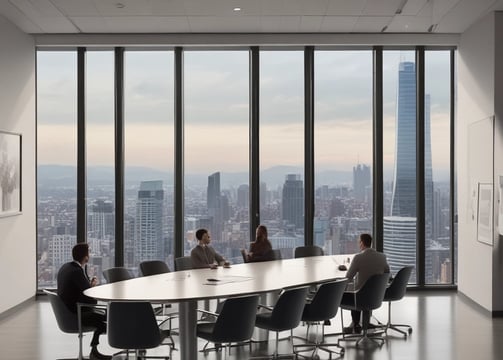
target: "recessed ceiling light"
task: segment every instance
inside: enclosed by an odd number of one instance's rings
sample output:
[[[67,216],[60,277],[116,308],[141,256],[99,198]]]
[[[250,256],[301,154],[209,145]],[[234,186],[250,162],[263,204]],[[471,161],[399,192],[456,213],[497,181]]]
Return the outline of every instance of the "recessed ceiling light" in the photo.
[[[125,7],[126,6],[122,3],[119,2],[115,4],[115,6],[116,8],[121,9]]]
[[[240,7],[236,7],[232,9],[234,10],[233,11],[237,12],[242,10],[241,9]]]

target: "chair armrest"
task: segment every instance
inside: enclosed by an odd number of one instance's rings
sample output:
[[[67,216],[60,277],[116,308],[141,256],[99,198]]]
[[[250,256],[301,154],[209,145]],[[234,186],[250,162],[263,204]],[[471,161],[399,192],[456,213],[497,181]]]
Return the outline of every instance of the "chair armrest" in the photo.
[[[202,313],[205,314],[217,317],[219,316],[219,314],[214,312],[209,311],[201,309],[197,309],[197,311]]]
[[[271,311],[273,310],[273,306],[261,304],[260,303],[257,307],[258,309],[263,308],[267,309],[267,310]]]

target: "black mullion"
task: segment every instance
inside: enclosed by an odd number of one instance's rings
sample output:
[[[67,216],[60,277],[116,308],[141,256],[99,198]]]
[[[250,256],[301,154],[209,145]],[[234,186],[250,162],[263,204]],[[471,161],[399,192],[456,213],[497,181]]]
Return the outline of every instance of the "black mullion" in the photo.
[[[87,240],[87,227],[86,184],[86,138],[85,115],[85,72],[86,48],[80,46],[77,51],[77,235],[77,243],[85,243]]]
[[[425,247],[426,243],[425,238],[426,234],[425,227],[425,158],[424,154],[425,146],[425,85],[424,80],[425,70],[424,47],[419,46],[416,50],[416,220],[417,252],[416,281],[419,286],[424,286],[425,282]]]
[[[450,53],[450,200],[450,235],[451,239],[450,243],[451,247],[451,284],[455,284],[455,266],[456,260],[455,245],[455,237],[456,233],[455,230],[457,214],[455,212],[455,198],[456,194],[455,183],[455,174],[456,176],[455,167],[455,50],[451,50]]]
[[[174,55],[175,56],[174,63],[174,115],[175,119],[174,128],[175,159],[174,186],[174,249],[175,257],[182,257],[184,254],[184,166],[183,152],[184,148],[184,138],[183,85],[183,47],[176,47]]]
[[[249,58],[249,100],[250,104],[249,113],[249,207],[250,229],[250,241],[255,241],[255,230],[260,223],[260,185],[259,130],[259,59],[259,47],[250,47]]]
[[[124,148],[124,58],[124,48],[118,46],[115,50],[114,59],[115,64],[114,83],[115,95],[114,99],[115,151],[115,262],[115,266],[124,266]]]
[[[314,203],[315,199],[314,192],[314,180],[315,176],[314,171],[314,46],[306,46],[304,53],[304,104],[305,108],[304,129],[304,177],[305,181],[304,192],[304,242],[306,246],[314,244],[313,224],[314,218]]]
[[[375,46],[373,52],[373,166],[372,170],[373,178],[373,225],[374,243],[377,251],[383,252],[383,206],[384,202],[383,185],[383,66],[383,49],[379,46]]]

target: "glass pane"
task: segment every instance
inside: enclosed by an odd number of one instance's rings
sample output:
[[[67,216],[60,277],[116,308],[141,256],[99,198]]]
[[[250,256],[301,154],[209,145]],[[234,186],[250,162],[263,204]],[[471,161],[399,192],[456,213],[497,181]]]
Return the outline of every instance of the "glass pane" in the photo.
[[[114,167],[114,51],[91,51],[86,53],[86,139],[87,173],[87,241],[90,245],[91,257],[88,272],[89,276],[97,275],[101,284],[105,282],[102,276],[103,270],[114,266],[115,242],[115,192]]]
[[[61,52],[47,52],[39,51],[37,55],[37,195],[37,248],[38,288],[55,287],[57,272],[62,264],[72,260],[71,250],[76,241],[76,202],[77,124],[77,57],[75,51]]]
[[[416,84],[415,53],[411,51],[384,51],[383,56],[383,147],[384,184],[383,204],[384,220],[384,251],[387,256],[391,271],[394,275],[401,267],[408,265],[416,266],[416,119]],[[411,276],[410,283],[416,283],[415,269]]]
[[[304,244],[304,84],[304,53],[300,51],[262,51],[260,55],[260,210],[260,217],[261,223],[267,226],[269,237],[273,247],[281,250],[283,258],[293,258],[293,249]]]
[[[373,144],[372,133],[372,51],[317,51],[315,55],[315,197],[314,244],[323,247],[326,254],[342,254],[358,252],[357,240],[360,233],[372,233],[372,178],[371,173]]]
[[[451,251],[452,247],[450,213],[450,99],[450,51],[425,51],[425,170],[427,182],[425,183],[426,207],[426,257],[425,272],[427,284],[450,284],[452,280],[452,266]]]
[[[199,228],[205,228],[209,230],[215,250],[233,263],[243,262],[239,249],[248,247],[249,239],[249,212],[248,208],[249,164],[249,63],[247,51],[192,51],[184,53],[185,151],[185,233],[184,254],[189,255],[191,250],[197,243],[194,232]]]
[[[162,260],[167,262],[170,268],[174,270],[173,249],[173,180],[174,140],[174,70],[173,51],[126,51],[125,56],[125,91],[124,95],[125,107],[125,182],[124,199],[125,203],[124,224],[124,265],[135,270],[141,262],[147,260]]]

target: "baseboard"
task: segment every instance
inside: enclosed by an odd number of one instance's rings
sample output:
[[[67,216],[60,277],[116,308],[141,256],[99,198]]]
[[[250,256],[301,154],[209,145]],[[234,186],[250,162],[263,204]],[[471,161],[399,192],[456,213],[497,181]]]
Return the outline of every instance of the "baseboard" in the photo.
[[[503,311],[501,310],[494,310],[492,311],[487,309],[462,292],[458,290],[458,294],[460,295],[460,298],[477,310],[493,318],[498,318],[503,317]]]
[[[1,321],[9,317],[19,311],[27,307],[33,302],[34,302],[36,297],[34,296],[33,296],[5,311],[1,313],[0,314],[0,321]]]

